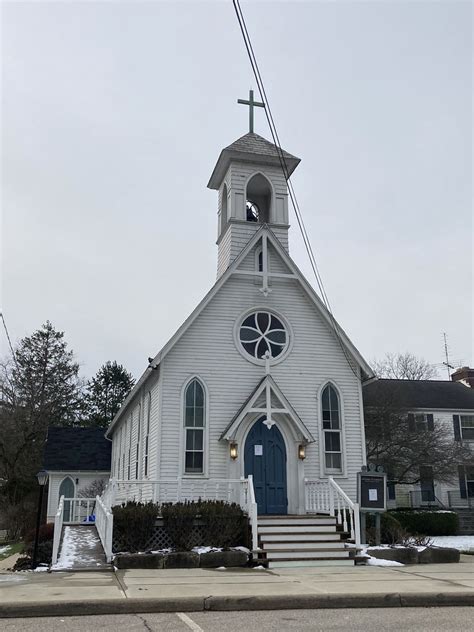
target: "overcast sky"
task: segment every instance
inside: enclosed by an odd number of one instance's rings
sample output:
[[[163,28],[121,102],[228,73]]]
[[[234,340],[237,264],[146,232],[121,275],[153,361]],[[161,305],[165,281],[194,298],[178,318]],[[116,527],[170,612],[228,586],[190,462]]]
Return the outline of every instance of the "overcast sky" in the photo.
[[[248,110],[235,102],[255,86],[231,1],[222,2],[4,2],[2,6],[2,216],[2,305],[12,338],[16,341],[50,319],[66,336],[88,378],[108,359],[122,362],[137,377],[216,280],[216,192],[205,188],[220,150],[248,131]],[[472,74],[472,21],[470,2],[293,2],[241,2],[284,148],[303,159],[292,179],[335,316],[368,361],[387,352],[410,351],[436,364],[444,360],[442,332],[447,331],[453,361],[472,365]],[[311,283],[315,284],[293,214],[289,250]],[[271,139],[262,110],[256,111],[256,132]],[[0,334],[3,353],[7,351],[5,336]]]

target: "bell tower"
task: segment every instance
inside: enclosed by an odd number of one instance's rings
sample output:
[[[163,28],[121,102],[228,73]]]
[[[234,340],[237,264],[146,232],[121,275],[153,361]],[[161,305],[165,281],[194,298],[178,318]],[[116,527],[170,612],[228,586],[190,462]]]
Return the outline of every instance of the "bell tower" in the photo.
[[[288,189],[277,146],[251,131],[221,151],[207,186],[219,192],[218,203],[218,269],[217,274],[219,278],[238,255],[262,224],[267,224],[288,252]],[[290,176],[301,160],[283,150],[282,154]],[[251,130],[254,124],[251,118]]]

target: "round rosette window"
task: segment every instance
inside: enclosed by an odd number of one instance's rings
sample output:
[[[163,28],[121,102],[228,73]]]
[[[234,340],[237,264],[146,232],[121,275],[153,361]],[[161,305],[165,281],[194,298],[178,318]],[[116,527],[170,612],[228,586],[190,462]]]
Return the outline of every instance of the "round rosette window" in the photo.
[[[264,311],[259,311],[251,314],[246,317],[240,326],[238,334],[240,343],[245,352],[255,359],[260,360],[264,359],[268,351],[270,358],[277,358],[285,352],[288,346],[288,334],[287,329],[281,320],[272,313]]]

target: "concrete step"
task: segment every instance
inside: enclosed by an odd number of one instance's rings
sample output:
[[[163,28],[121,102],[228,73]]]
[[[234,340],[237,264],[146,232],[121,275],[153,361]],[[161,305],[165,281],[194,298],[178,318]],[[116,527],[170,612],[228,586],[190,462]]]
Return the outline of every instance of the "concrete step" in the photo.
[[[281,560],[268,562],[268,569],[287,568],[317,567],[334,566],[354,566],[354,560],[344,558],[342,559],[296,560],[287,560],[285,561]]]
[[[297,543],[298,542],[315,542],[336,541],[340,541],[340,534],[336,532],[332,532],[310,533],[306,532],[298,533],[291,532],[271,533],[264,533],[260,534],[260,539],[262,543],[281,542]]]
[[[344,550],[346,545],[341,541],[303,542],[288,542],[278,541],[280,542],[263,543],[262,547],[264,551],[272,552],[277,550],[294,551],[310,550],[311,551],[319,550],[336,549]]]
[[[343,559],[349,559],[349,551],[339,548],[330,549],[330,548],[315,550],[316,549],[307,550],[300,550],[296,551],[287,549],[267,551],[267,561],[276,560],[281,560],[324,559],[336,558]]]
[[[318,525],[265,525],[258,524],[258,533],[260,534],[281,533],[279,534],[292,533],[294,534],[301,533],[324,533],[331,532],[336,533],[336,526],[332,524]]]
[[[329,516],[318,516],[298,516],[294,517],[288,516],[259,516],[258,521],[259,525],[271,526],[276,524],[293,526],[300,525],[323,525],[327,524],[336,525],[336,518]]]

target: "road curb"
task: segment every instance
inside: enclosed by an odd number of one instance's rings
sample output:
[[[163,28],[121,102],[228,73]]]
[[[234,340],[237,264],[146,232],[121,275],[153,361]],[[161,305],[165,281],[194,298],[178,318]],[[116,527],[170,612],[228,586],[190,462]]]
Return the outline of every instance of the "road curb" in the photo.
[[[375,608],[474,606],[474,593],[451,592],[449,593],[393,593],[369,595],[363,594],[319,595],[319,594],[236,597],[211,596],[206,598],[198,597],[143,599],[123,599],[76,601],[0,603],[0,618],[40,617],[97,615],[213,611],[241,611],[307,609]]]

